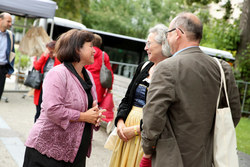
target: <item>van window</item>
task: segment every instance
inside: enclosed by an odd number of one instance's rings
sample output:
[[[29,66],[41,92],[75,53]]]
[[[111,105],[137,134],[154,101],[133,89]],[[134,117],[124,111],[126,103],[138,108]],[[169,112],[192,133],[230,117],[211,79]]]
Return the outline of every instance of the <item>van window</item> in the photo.
[[[57,40],[57,39],[62,33],[67,32],[67,31],[72,29],[73,28],[65,27],[58,25],[54,24],[54,28],[53,32],[52,37],[53,40]],[[47,33],[50,34],[51,23],[48,23],[47,29]]]

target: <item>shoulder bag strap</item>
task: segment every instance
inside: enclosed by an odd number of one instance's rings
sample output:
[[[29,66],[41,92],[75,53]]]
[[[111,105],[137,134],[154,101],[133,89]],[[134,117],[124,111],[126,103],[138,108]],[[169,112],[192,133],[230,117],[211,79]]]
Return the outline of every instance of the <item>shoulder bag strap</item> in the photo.
[[[229,104],[228,96],[226,86],[225,76],[224,71],[221,65],[221,64],[217,58],[214,58],[216,61],[220,69],[221,77],[221,84],[219,93],[217,101],[217,109],[219,106],[220,97],[222,86],[223,83],[225,95],[228,107],[230,107]]]
[[[102,64],[105,65],[104,62],[104,50],[102,53]]]

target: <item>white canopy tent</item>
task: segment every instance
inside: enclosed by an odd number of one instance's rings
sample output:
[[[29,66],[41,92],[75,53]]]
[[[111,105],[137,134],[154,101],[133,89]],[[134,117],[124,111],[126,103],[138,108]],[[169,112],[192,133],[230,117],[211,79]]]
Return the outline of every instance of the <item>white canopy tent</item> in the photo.
[[[55,10],[57,9],[57,3],[51,0],[0,0],[0,11],[2,11],[10,13],[14,15],[26,17],[35,18],[53,18],[55,14]]]
[[[24,36],[25,30],[27,27],[26,22],[27,24],[27,18],[52,18],[53,21],[53,18],[54,18],[56,9],[58,8],[56,2],[55,2],[51,0],[0,0],[0,12],[7,12],[13,15],[15,15],[25,17],[25,22],[23,34]],[[51,33],[49,34],[52,34],[54,25],[54,22],[53,22],[51,28]]]
[[[56,9],[58,8],[56,2],[55,2],[51,0],[0,0],[0,13],[3,12],[7,12],[11,14],[16,16],[20,16],[25,18],[25,22],[23,26],[23,34],[23,36],[27,27],[28,29],[27,22],[27,18],[51,18],[52,20],[51,32],[53,31],[54,23],[53,19],[54,19]],[[19,65],[18,70],[19,72],[20,62],[20,58],[19,60]],[[16,89],[18,89],[17,86],[17,80],[16,83]],[[15,23],[13,24],[14,28],[16,26]],[[19,27],[20,27],[20,25],[16,25]],[[19,74],[15,74],[18,76],[19,76]],[[8,101],[8,100],[9,99],[5,100]]]

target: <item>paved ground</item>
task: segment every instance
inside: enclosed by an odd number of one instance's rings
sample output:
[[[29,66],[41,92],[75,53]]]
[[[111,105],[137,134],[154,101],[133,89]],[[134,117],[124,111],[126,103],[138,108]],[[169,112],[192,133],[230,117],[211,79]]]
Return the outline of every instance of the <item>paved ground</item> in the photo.
[[[25,148],[23,144],[27,138],[30,130],[32,126],[35,113],[35,107],[33,103],[33,97],[27,97],[23,98],[24,95],[28,95],[25,93],[10,93],[4,92],[4,96],[8,98],[9,102],[0,101],[0,167],[20,167],[22,166],[24,151]],[[92,154],[90,159],[87,159],[87,167],[108,167],[109,161],[112,152],[102,147],[103,146],[108,136],[105,130],[105,128],[101,128],[99,131],[94,133],[93,145],[93,149]],[[114,97],[116,106],[118,105],[121,99],[124,95],[125,91],[124,86],[126,89],[129,79],[124,78],[116,76],[115,84],[113,88],[114,92]],[[239,153],[240,161],[240,167],[250,167],[250,155]],[[13,89],[13,84],[12,80],[7,80],[6,90]],[[22,86],[21,89],[25,89]]]
[[[24,150],[23,142],[24,143],[28,136],[29,131],[33,125],[33,121],[35,112],[35,107],[33,103],[33,98],[31,97],[22,98],[23,94],[21,93],[4,93],[4,96],[8,97],[10,103],[6,103],[2,101],[0,103],[0,167],[18,167],[22,166]],[[111,154],[111,152],[103,147],[104,143],[107,139],[107,135],[105,129],[101,128],[98,132],[94,133],[93,150],[91,158],[87,160],[87,166],[94,167],[104,166],[108,166],[109,161]]]

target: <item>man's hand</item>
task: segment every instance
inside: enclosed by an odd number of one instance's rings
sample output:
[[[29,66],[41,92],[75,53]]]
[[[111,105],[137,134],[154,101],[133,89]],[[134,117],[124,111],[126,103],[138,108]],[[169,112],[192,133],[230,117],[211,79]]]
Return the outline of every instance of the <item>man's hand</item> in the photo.
[[[144,154],[142,160],[141,158],[140,167],[151,167],[152,165],[151,164],[152,162],[151,161],[151,155],[149,155]],[[150,158],[148,158],[149,156],[150,156]]]
[[[9,78],[11,77],[11,74],[6,74],[6,77]]]
[[[152,155],[150,154],[144,154],[143,157],[149,159],[151,159]]]

